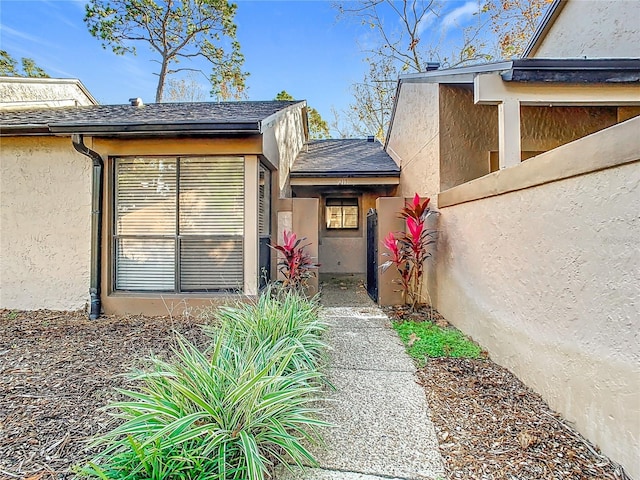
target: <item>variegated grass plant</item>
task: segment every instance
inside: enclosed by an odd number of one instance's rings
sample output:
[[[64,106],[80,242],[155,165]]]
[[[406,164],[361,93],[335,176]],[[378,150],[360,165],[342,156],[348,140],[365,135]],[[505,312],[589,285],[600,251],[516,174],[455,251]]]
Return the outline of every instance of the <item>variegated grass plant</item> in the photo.
[[[305,441],[318,441],[316,427],[327,424],[318,419],[317,401],[321,393],[321,375],[315,365],[321,354],[322,343],[312,335],[320,336],[324,328],[318,320],[317,305],[298,296],[275,299],[265,294],[256,304],[224,309],[221,315],[222,327],[211,331],[212,345],[209,351],[202,352],[182,338],[178,339],[173,360],[152,359],[151,371],[139,372],[134,378],[142,384],[138,390],[120,390],[128,400],[109,405],[124,422],[96,441],[92,446],[104,448],[94,461],[82,469],[81,474],[104,479],[151,480],[264,480],[277,464],[316,464],[304,445]]]
[[[325,322],[319,319],[319,305],[316,299],[307,299],[302,292],[294,290],[285,291],[279,290],[276,296],[269,286],[255,303],[242,304],[234,307],[222,307],[218,313],[218,319],[228,327],[228,331],[236,343],[242,343],[250,350],[258,350],[267,353],[278,345],[283,344],[293,349],[293,354],[285,369],[286,373],[304,370],[314,370],[323,363],[326,346],[321,337],[327,326]],[[205,331],[216,334],[216,328],[205,327]]]

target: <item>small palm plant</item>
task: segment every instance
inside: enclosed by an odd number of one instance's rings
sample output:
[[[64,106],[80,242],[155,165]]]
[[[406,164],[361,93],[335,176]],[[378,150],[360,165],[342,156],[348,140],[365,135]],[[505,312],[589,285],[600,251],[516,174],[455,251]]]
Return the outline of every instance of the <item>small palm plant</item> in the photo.
[[[283,234],[283,245],[269,245],[283,256],[279,260],[278,265],[278,269],[284,277],[283,288],[287,290],[303,291],[308,287],[307,280],[316,275],[316,269],[321,265],[314,262],[312,257],[304,249],[311,244],[299,245],[307,238],[305,237],[298,239],[296,234],[285,230]]]
[[[404,219],[407,231],[395,234],[391,231],[383,241],[383,245],[390,251],[383,254],[392,258],[380,266],[383,272],[392,266],[396,267],[400,277],[398,281],[400,285],[404,303],[410,305],[413,310],[422,302],[422,285],[424,273],[424,263],[432,256],[428,246],[435,243],[436,231],[426,229],[426,222],[428,218],[436,213],[429,208],[430,199],[421,200],[417,192],[411,203],[406,203],[399,215]]]

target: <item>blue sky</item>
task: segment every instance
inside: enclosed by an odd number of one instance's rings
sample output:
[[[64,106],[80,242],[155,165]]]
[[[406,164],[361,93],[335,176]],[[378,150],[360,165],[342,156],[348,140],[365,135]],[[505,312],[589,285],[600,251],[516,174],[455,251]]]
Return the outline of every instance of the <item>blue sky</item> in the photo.
[[[370,41],[370,30],[357,22],[337,19],[337,12],[330,1],[297,1],[239,0],[236,18],[238,39],[245,57],[245,71],[250,72],[248,94],[251,100],[273,99],[279,91],[286,90],[297,99],[305,99],[327,119],[331,119],[331,108],[346,109],[351,100],[350,85],[361,80],[366,67],[361,47]],[[118,56],[102,48],[99,42],[89,34],[83,21],[85,1],[80,0],[0,0],[0,48],[8,51],[14,58],[31,57],[53,77],[79,78],[99,102],[106,104],[126,103],[128,98],[138,96],[148,103],[154,101],[157,78],[153,73],[155,66],[145,45],[138,44],[138,55]],[[471,21],[478,2],[450,0],[445,2],[441,17],[430,22],[429,28],[438,28],[443,32]]]

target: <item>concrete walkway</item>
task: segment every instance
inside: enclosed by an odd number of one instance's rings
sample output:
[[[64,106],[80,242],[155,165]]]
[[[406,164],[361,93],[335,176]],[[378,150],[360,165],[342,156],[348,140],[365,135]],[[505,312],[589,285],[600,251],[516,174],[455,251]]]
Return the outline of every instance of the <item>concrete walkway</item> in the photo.
[[[414,365],[406,354],[400,340],[390,326],[387,316],[370,301],[358,280],[345,278],[324,283],[322,299],[323,307],[322,315],[331,326],[326,339],[331,349],[328,376],[336,390],[327,392],[329,400],[325,406],[327,420],[336,426],[322,430],[325,446],[311,446],[311,451],[321,467],[291,472],[281,470],[276,477],[280,480],[324,480],[333,479],[356,480],[434,480],[446,478],[424,391],[416,382]]]

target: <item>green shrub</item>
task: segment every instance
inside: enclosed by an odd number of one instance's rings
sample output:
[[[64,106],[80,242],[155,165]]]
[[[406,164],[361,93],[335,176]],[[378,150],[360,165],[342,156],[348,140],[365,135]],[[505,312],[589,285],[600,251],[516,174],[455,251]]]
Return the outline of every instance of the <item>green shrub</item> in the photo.
[[[324,328],[318,320],[317,305],[292,294],[278,300],[264,295],[256,304],[223,309],[221,313],[222,327],[210,330],[213,344],[209,351],[204,352],[180,338],[171,361],[152,359],[150,371],[140,372],[134,377],[141,385],[138,390],[119,390],[129,400],[109,405],[124,422],[92,445],[104,448],[95,460],[82,470],[82,474],[103,479],[152,480],[261,480],[268,476],[277,463],[316,464],[301,442],[318,440],[314,428],[327,424],[317,419],[317,401],[321,392],[321,375],[313,363],[320,357],[322,345],[317,338]]]
[[[425,322],[403,321],[405,322],[394,322],[393,326],[406,346],[409,355],[423,365],[427,357],[458,357],[477,358],[481,356],[482,350],[478,345],[474,343],[458,330],[451,328],[442,328],[431,323]]]
[[[320,338],[328,326],[318,318],[319,306],[317,300],[309,299],[299,292],[293,291],[281,291],[275,298],[268,289],[255,303],[239,305],[231,308],[225,307],[219,310],[217,317],[227,328],[227,332],[237,344],[242,344],[244,348],[251,351],[258,350],[270,355],[271,350],[283,344],[294,349],[294,353],[284,371],[287,373],[302,370],[315,370],[322,361],[326,345]],[[214,337],[218,334],[218,329],[211,327],[204,329]]]

